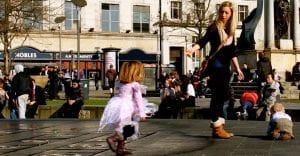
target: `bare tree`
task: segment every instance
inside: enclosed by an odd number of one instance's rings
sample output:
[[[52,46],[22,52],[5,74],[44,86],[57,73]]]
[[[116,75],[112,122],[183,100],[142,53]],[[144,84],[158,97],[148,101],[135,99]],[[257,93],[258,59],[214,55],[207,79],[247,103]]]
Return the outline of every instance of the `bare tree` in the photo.
[[[187,29],[194,32],[198,37],[197,36],[198,40],[201,36],[202,37],[203,32],[203,28],[207,28],[208,25],[213,21],[216,14],[213,12],[214,13],[210,13],[208,12],[211,2],[211,0],[191,0],[192,6],[193,4],[194,9],[189,9],[193,11],[188,14],[191,14],[193,16],[193,20],[186,20],[190,23],[196,28],[196,32],[195,29],[191,29],[188,27],[185,28]],[[188,19],[188,16],[190,15],[187,15],[187,19]]]
[[[179,13],[176,12],[178,16],[178,19],[172,20],[174,19],[168,19],[167,14],[165,13],[164,12],[161,16],[160,21],[157,22],[153,25],[158,25],[160,28],[165,27],[173,28],[168,30],[170,31],[174,31],[178,29],[185,29],[190,32],[195,34],[195,36],[192,41],[193,42],[198,39],[202,37],[205,32],[205,30],[208,26],[210,24],[214,21],[216,14],[216,9],[212,9],[211,0],[185,0],[187,1],[182,1],[180,2],[184,3],[185,8],[183,10],[179,10]],[[203,54],[199,54],[200,58]],[[194,55],[198,54],[195,53]]]
[[[43,0],[0,0],[0,38],[3,45],[4,53],[3,51],[4,67],[4,73],[8,75],[12,61],[10,57],[10,49],[12,45],[13,40],[18,37],[23,38],[23,44],[28,37],[30,32],[43,29],[43,22],[47,21],[46,15],[48,12],[48,7],[43,4]]]
[[[168,19],[166,14],[165,12],[162,16],[161,21],[155,23],[154,25],[159,24],[159,26],[163,27],[167,26],[168,27],[173,27],[174,29],[172,30],[184,28],[196,34],[197,34],[198,38],[202,37],[203,31],[204,33],[203,28],[206,28],[213,20],[215,16],[215,12],[209,12],[210,4],[211,4],[211,0],[190,0],[188,1],[183,1],[187,7],[186,10],[185,10],[178,14],[180,20],[176,20]]]

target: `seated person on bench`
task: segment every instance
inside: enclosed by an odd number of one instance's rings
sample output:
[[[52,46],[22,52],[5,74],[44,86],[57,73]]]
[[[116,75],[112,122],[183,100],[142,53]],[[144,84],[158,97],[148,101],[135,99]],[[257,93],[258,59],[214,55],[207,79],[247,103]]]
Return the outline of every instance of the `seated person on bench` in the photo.
[[[63,104],[59,111],[58,116],[64,118],[77,118],[79,117],[79,113],[84,103],[83,100],[82,92],[80,87],[79,80],[72,80],[72,85],[68,95],[67,102]]]

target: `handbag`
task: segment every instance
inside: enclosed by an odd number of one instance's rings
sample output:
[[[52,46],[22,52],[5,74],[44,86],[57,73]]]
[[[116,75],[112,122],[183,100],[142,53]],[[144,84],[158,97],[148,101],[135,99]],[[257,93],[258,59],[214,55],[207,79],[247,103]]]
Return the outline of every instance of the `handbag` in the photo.
[[[209,67],[208,69],[210,61],[212,60],[221,49],[224,45],[224,43],[223,43],[221,44],[220,44],[217,50],[207,58],[202,61],[201,64],[200,73],[200,77],[201,77],[203,78],[208,76],[209,74]]]

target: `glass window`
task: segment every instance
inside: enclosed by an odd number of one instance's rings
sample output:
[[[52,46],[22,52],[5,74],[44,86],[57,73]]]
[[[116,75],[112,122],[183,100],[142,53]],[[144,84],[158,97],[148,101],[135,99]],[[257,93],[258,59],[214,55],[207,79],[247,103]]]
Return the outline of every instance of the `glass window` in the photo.
[[[148,33],[150,28],[150,7],[148,6],[140,6],[136,5],[134,6],[133,7],[133,32],[139,32]]]
[[[5,5],[5,2],[4,1],[0,1],[0,22],[2,22],[5,18],[5,7],[4,9]]]
[[[25,4],[23,10],[22,8],[23,16],[23,24],[25,29],[31,29],[42,30],[43,28],[43,1],[41,0],[35,0]]]
[[[64,22],[65,24],[65,30],[75,30],[77,28],[78,18],[76,6],[71,2],[67,1],[66,3],[65,1],[65,16],[66,18]]]
[[[194,9],[195,13],[195,19],[204,19],[205,17],[205,4],[203,3],[195,3]]]
[[[244,20],[248,15],[248,6],[244,5],[239,5],[238,8],[238,20],[239,22],[243,22]]]
[[[119,17],[119,5],[117,4],[109,4],[103,3],[101,7],[102,13],[101,11],[102,16],[101,21],[102,31],[105,32],[118,32],[120,31],[119,22],[120,24]]]
[[[216,4],[216,12],[218,13],[220,6],[220,4]]]
[[[299,17],[298,15],[299,19],[299,25],[300,23],[300,7],[299,10],[299,15],[298,13]]]
[[[172,1],[171,4],[171,18],[174,19],[182,19],[182,2]]]

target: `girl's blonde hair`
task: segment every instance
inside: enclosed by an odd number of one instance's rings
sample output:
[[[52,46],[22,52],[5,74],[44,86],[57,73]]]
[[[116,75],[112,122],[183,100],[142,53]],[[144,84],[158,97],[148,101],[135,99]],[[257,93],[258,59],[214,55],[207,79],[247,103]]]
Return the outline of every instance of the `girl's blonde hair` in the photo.
[[[234,36],[236,28],[236,23],[235,12],[234,8],[233,3],[228,1],[224,1],[220,6],[218,10],[218,14],[217,19],[215,22],[218,29],[223,29],[224,27],[224,26],[220,19],[221,18],[220,15],[221,12],[224,7],[229,7],[231,10],[231,16],[229,20],[225,26],[226,31],[229,35],[230,36]]]
[[[144,68],[143,64],[139,61],[133,61],[129,62],[125,62],[122,64],[120,72],[119,77],[121,83],[139,82],[140,82],[144,80]]]

